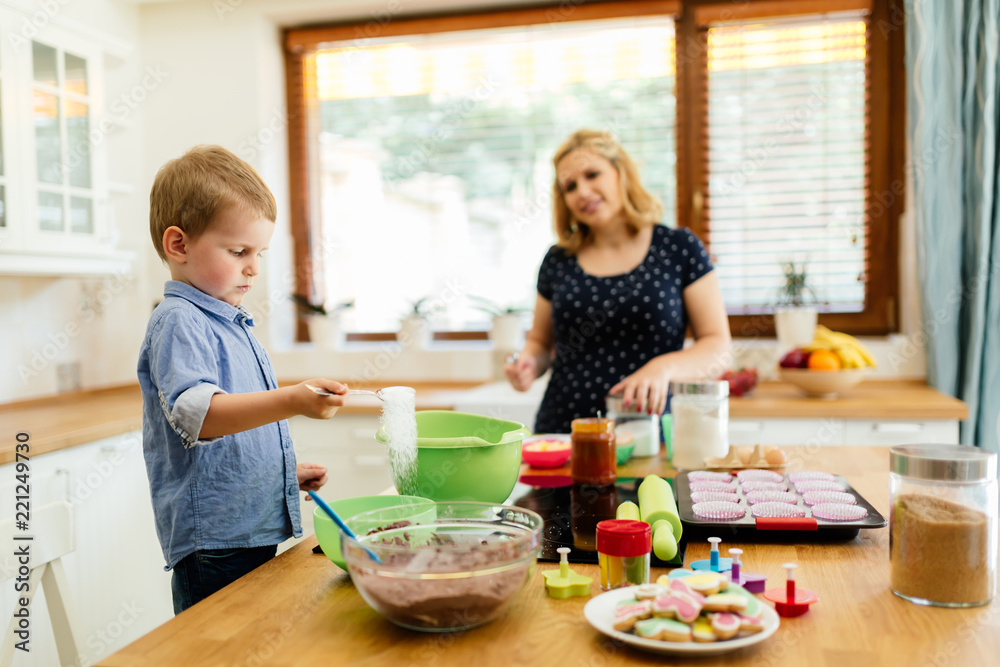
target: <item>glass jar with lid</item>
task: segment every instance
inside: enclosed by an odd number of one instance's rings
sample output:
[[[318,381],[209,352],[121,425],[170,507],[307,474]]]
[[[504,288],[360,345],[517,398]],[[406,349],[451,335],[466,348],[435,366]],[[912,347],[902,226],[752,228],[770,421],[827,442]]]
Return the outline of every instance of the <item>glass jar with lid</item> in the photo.
[[[660,447],[660,431],[659,427],[660,415],[639,410],[637,403],[625,408],[623,396],[619,395],[608,395],[606,399],[607,416],[616,422],[616,432],[620,441],[622,434],[630,434],[634,445],[632,453],[632,457],[650,457],[658,454]]]
[[[997,560],[997,454],[974,447],[949,445],[904,445],[890,448],[890,587],[896,595],[919,604],[949,607],[970,607],[990,604],[995,592]]]
[[[612,484],[617,480],[615,421],[603,417],[574,419],[571,423],[571,476],[573,484],[583,484],[600,486]]]
[[[680,380],[670,382],[671,402],[671,462],[675,468],[689,470],[703,467],[706,458],[725,456],[729,450],[728,427],[728,406],[729,384],[725,381],[693,380]]]

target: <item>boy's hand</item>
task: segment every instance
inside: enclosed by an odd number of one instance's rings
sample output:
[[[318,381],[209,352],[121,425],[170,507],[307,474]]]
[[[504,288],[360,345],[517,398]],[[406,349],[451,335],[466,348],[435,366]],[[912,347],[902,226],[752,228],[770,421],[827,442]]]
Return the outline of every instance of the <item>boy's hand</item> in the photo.
[[[314,378],[298,384],[293,389],[296,405],[296,413],[315,419],[328,419],[334,416],[340,406],[344,405],[347,399],[348,385],[339,382],[322,378]],[[322,395],[309,387],[326,391],[334,395]]]
[[[298,463],[296,470],[296,474],[300,490],[305,491],[317,491],[327,482],[327,468],[321,465],[312,463]],[[304,499],[311,501],[311,497],[307,495]]]

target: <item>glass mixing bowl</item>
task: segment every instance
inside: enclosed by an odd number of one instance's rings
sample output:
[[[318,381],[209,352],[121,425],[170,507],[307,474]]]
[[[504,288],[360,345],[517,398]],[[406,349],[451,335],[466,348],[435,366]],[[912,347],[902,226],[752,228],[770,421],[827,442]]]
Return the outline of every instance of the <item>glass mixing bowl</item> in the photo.
[[[347,519],[347,524],[358,536],[358,541],[341,534],[341,550],[353,582],[367,603],[396,625],[420,631],[439,632],[462,630],[485,624],[503,614],[512,604],[530,577],[540,550],[543,520],[537,513],[520,507],[478,502],[430,502],[370,511]],[[380,562],[376,562],[361,544],[376,553]]]

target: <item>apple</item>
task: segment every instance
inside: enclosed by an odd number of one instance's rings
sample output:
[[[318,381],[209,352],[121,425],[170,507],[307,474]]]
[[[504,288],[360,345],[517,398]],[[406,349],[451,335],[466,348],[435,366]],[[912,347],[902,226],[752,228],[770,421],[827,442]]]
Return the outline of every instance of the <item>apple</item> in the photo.
[[[778,364],[784,368],[807,368],[810,353],[801,348],[795,348],[783,356]]]

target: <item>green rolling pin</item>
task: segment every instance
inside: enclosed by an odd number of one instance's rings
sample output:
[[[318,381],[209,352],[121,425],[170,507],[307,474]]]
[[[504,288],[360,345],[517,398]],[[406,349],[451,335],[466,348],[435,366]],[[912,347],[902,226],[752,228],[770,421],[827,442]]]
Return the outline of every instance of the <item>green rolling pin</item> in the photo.
[[[638,487],[638,496],[641,520],[654,527],[654,544],[656,540],[655,527],[657,521],[666,520],[670,525],[675,543],[680,540],[682,533],[682,528],[673,494],[673,490],[668,482],[657,475],[648,475]]]
[[[630,501],[625,501],[619,505],[616,511],[616,519],[621,520],[641,520],[639,507],[634,503]]]

